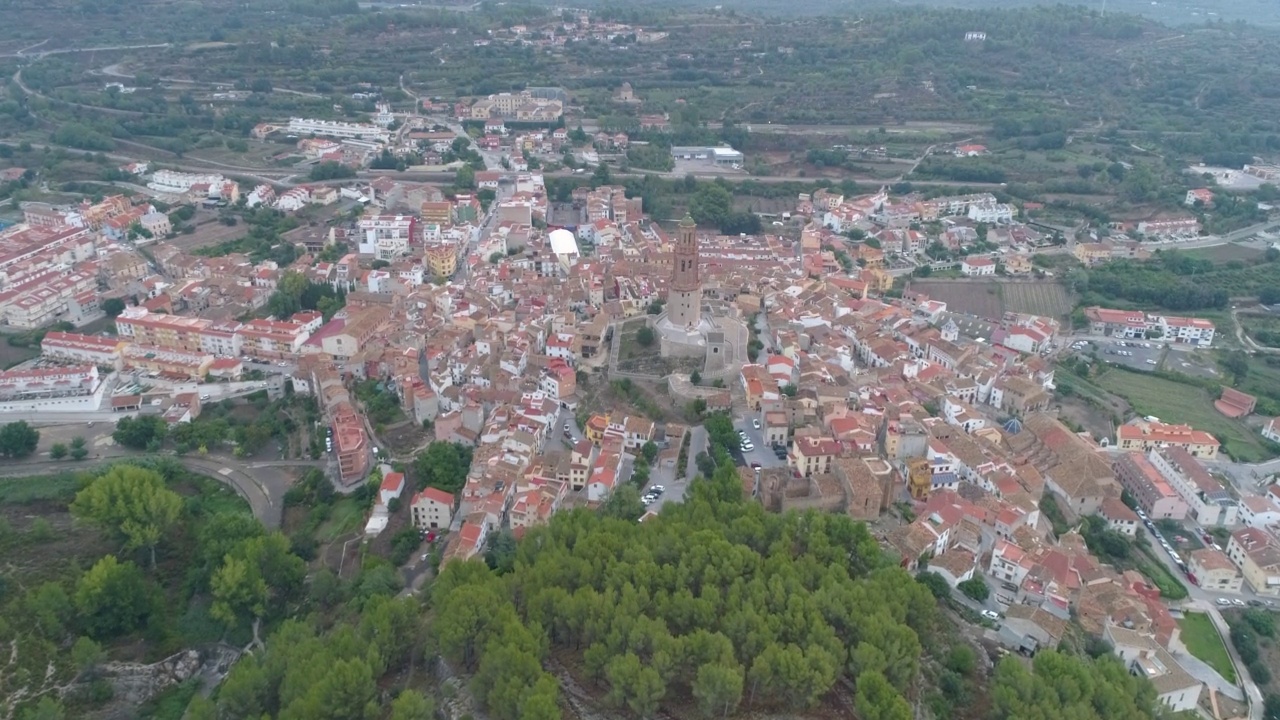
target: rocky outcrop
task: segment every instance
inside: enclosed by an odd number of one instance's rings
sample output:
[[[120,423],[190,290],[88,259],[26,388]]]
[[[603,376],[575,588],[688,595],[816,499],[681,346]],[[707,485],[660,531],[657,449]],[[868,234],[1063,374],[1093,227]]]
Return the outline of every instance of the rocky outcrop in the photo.
[[[113,686],[115,699],[121,702],[137,705],[142,703],[169,687],[181,683],[197,674],[202,666],[201,652],[189,648],[154,664],[122,663],[106,663],[99,670],[99,676]]]

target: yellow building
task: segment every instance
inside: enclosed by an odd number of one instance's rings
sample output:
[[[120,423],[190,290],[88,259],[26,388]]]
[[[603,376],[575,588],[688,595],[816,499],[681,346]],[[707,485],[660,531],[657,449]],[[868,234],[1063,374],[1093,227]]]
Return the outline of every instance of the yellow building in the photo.
[[[803,477],[829,472],[833,460],[841,455],[841,444],[834,439],[803,436],[794,439],[789,459],[790,466]]]
[[[1103,243],[1077,243],[1073,249],[1073,255],[1086,266],[1090,266],[1109,261],[1112,255],[1111,247]]]
[[[449,278],[457,271],[457,252],[455,247],[451,245],[433,245],[426,248],[425,259],[427,265],[433,275],[439,278]]]
[[[928,460],[924,458],[914,458],[907,463],[908,475],[907,481],[909,494],[917,500],[923,500],[927,498],[932,485],[932,475],[931,466]]]
[[[596,445],[600,444],[608,427],[609,421],[608,416],[602,415],[593,415],[587,422],[584,432],[586,438]]]
[[[868,283],[870,291],[878,294],[882,294],[893,288],[894,278],[887,270],[876,268],[868,269],[864,268],[860,277]]]

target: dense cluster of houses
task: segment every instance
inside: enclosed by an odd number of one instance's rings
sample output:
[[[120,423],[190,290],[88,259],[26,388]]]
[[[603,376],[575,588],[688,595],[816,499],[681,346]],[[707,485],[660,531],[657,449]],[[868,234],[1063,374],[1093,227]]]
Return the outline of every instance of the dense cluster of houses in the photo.
[[[989,194],[924,200],[878,195],[849,199],[821,191],[801,198],[797,210],[811,218],[799,236],[703,234],[697,243],[701,303],[708,314],[750,318],[761,345],[734,365],[709,405],[745,410],[786,467],[741,469],[744,489],[771,509],[815,508],[873,521],[895,502],[911,505],[915,519],[882,536],[909,569],[926,565],[953,585],[985,575],[1009,609],[1000,631],[1010,646],[1031,650],[1057,643],[1072,615],[1156,683],[1161,699],[1178,710],[1193,706],[1200,687],[1173,659],[1182,652],[1176,625],[1146,579],[1099,563],[1074,531],[1056,538],[1039,508],[1050,495],[1070,521],[1096,514],[1118,532],[1134,534],[1139,517],[1119,499],[1126,489],[1148,518],[1194,518],[1200,525],[1237,528],[1226,547],[1191,552],[1187,566],[1207,588],[1280,594],[1277,493],[1236,499],[1202,465],[1220,450],[1212,434],[1150,418],[1120,426],[1113,441],[1073,432],[1047,412],[1055,385],[1051,351],[1062,346],[1057,320],[1008,313],[982,338],[964,336],[942,302],[918,293],[891,299],[887,255],[920,253],[937,241],[961,249],[976,240],[976,224],[986,224],[987,240],[1016,250],[1042,241]],[[433,425],[435,438],[473,447],[473,462],[458,496],[428,488],[406,498],[413,523],[425,531],[450,530],[445,559],[481,554],[492,529],[525,532],[568,504],[604,502],[629,473],[633,459],[651,442],[674,456],[687,430],[638,416],[605,412],[588,417],[581,439],[559,426],[579,407],[582,375],[608,363],[610,331],[618,321],[647,314],[672,283],[675,242],[621,187],[578,188],[571,196],[587,218],[574,232],[547,228],[547,192],[537,172],[477,173],[480,187],[501,188],[488,225],[478,198],[384,178],[346,188],[366,202],[365,213],[351,224],[299,229],[286,237],[303,251],[291,265],[242,257],[200,258],[162,241],[150,249],[156,266],[102,228],[137,209],[122,197],[59,212],[33,207],[27,224],[0,234],[0,307],[19,306],[43,282],[68,284],[59,316],[109,297],[129,298],[113,338],[50,332],[43,345],[46,358],[67,364],[62,376],[0,376],[0,403],[61,382],[68,400],[98,392],[97,368],[131,367],[178,378],[239,374],[245,360],[294,364],[293,389],[315,395],[331,427],[341,482],[361,483],[373,468],[374,432],[353,395],[353,382],[375,378],[399,399],[408,418]],[[1085,313],[1099,334],[1130,337],[1157,331],[1174,340],[1208,346],[1214,329],[1203,321],[1092,308]],[[345,305],[327,318],[311,310],[283,318],[241,319],[261,308],[288,271],[345,292]],[[384,506],[405,489],[403,475],[383,473]],[[857,227],[876,237],[881,245],[843,243],[836,234]],[[945,231],[928,238],[912,224],[938,220]],[[962,260],[971,275],[989,272],[982,256]],[[847,268],[831,247],[849,247],[857,263]]]

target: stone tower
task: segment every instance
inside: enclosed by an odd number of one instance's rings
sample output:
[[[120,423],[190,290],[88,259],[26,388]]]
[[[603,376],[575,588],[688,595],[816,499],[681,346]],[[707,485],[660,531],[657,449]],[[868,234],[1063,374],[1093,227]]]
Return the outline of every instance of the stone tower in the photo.
[[[701,300],[702,290],[699,269],[699,254],[696,224],[690,216],[686,215],[679,225],[675,244],[671,279],[667,301],[667,316],[672,325],[678,328],[695,328],[699,326],[701,318]]]

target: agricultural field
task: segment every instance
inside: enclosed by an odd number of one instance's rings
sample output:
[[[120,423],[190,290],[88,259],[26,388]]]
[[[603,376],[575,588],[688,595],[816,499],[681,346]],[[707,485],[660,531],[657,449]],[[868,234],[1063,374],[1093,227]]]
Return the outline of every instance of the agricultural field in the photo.
[[[1196,259],[1205,259],[1217,264],[1222,264],[1233,261],[1239,261],[1250,263],[1262,260],[1265,252],[1260,248],[1231,243],[1194,249],[1183,251],[1186,255]]]
[[[1005,311],[1034,314],[1060,318],[1065,317],[1074,305],[1071,293],[1061,284],[1054,282],[1007,281],[989,280],[912,280],[907,287],[926,294],[930,297],[947,303],[949,310],[995,321],[1000,320]]]
[[[1261,345],[1272,347],[1280,347],[1280,316],[1261,313],[1248,313],[1241,311],[1238,316],[1239,321],[1245,333],[1256,342]]]
[[[1233,459],[1243,462],[1260,462],[1270,456],[1259,437],[1242,422],[1226,418],[1213,408],[1213,398],[1204,389],[1155,376],[1119,370],[1109,370],[1096,378],[1096,384],[1106,390],[1127,400],[1136,415],[1153,415],[1168,423],[1184,423],[1211,433],[1224,442],[1223,448]]]

